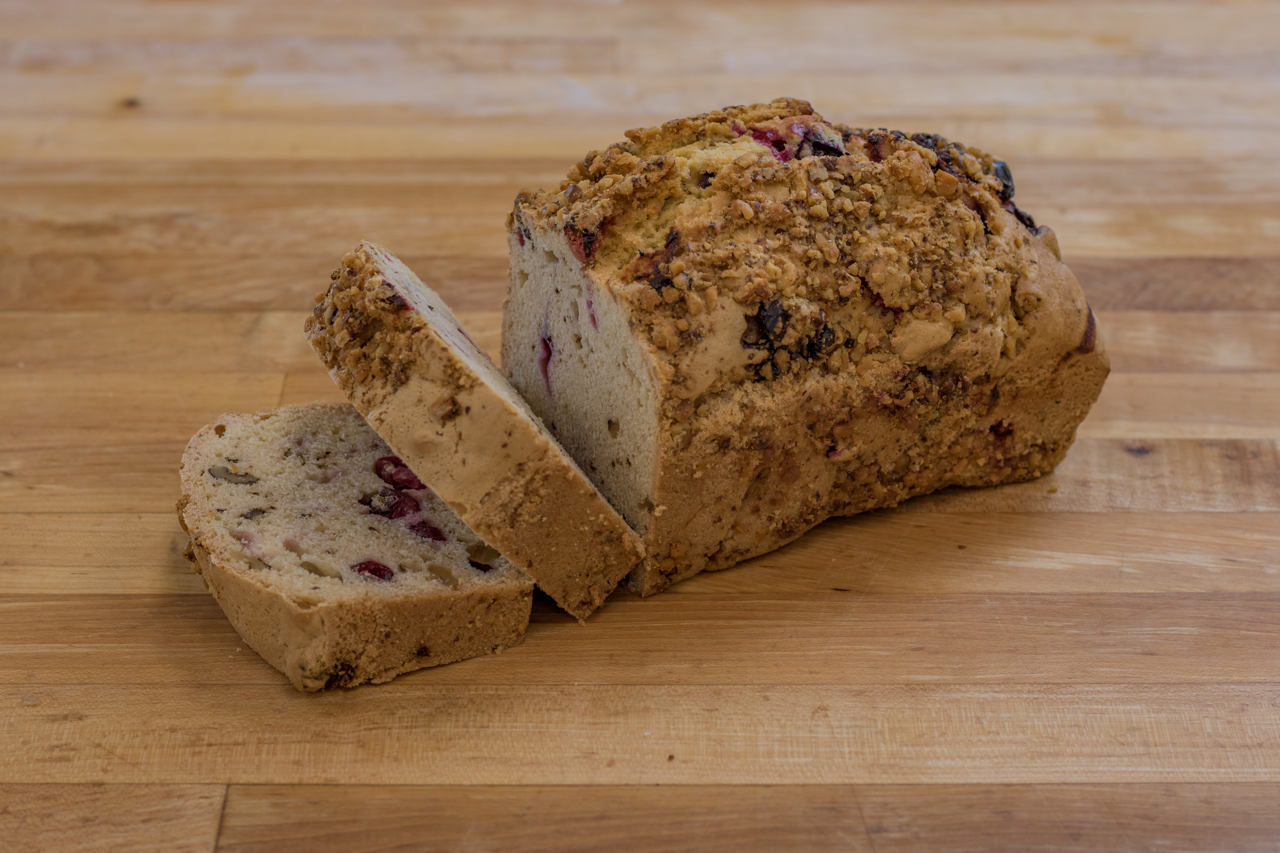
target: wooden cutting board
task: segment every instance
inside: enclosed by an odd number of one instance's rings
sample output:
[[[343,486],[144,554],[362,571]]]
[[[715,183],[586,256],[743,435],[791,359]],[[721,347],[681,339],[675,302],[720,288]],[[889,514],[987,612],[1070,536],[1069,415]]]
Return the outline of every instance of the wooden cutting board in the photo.
[[[7,850],[1026,850],[1275,850],[1280,848],[1280,162],[1280,6],[1275,3],[953,3],[711,2],[364,4],[15,1],[0,3],[0,836]],[[1114,371],[1067,459],[1052,477],[1003,489],[943,492],[889,511],[829,522],[787,548],[644,601],[618,592],[584,628],[541,599],[525,644],[501,655],[409,675],[382,687],[301,696],[241,642],[182,558],[176,467],[188,436],[221,413],[339,397],[301,335],[302,320],[336,260],[362,238],[388,245],[457,308],[481,344],[496,349],[505,279],[504,217],[520,187],[555,185],[575,159],[635,126],[782,94],[806,98],[838,122],[938,132],[1000,154],[1014,168],[1020,205],[1053,228],[1092,301]]]

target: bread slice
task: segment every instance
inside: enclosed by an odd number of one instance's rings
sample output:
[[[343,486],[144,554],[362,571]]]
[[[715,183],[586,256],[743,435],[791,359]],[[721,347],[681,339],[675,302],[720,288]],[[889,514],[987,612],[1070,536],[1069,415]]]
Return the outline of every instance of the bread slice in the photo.
[[[706,569],[721,569],[789,542],[828,516],[854,514],[950,486],[986,486],[1040,477],[1062,460],[1109,370],[1098,327],[1074,276],[1061,261],[1055,236],[1013,205],[1013,177],[1004,161],[934,135],[858,130],[827,122],[804,101],[783,100],[731,108],[626,133],[627,140],[586,156],[557,191],[521,192],[508,222],[511,265],[502,341],[502,362],[514,386],[644,540],[647,556],[630,580],[634,590],[647,595]]]
[[[228,414],[202,429],[190,442],[182,460],[179,518],[191,541],[187,556],[238,632],[255,651],[303,691],[387,681],[401,673],[499,651],[522,641],[531,611],[533,583],[466,526],[395,457],[351,405],[309,405],[255,414]]]
[[[561,447],[486,355],[471,341],[445,303],[385,248],[366,242],[345,256],[306,324],[306,335],[340,388],[407,465],[439,494],[470,527],[525,572],[566,611],[584,620],[643,556],[641,542]]]

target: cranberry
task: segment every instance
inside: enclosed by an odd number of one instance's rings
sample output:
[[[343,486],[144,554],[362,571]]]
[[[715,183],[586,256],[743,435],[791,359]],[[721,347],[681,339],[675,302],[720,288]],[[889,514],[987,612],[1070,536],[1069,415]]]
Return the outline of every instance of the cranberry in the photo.
[[[598,239],[603,226],[594,230],[582,231],[572,225],[567,225],[565,229],[565,235],[573,254],[581,263],[586,264],[591,260],[598,247]]]
[[[892,153],[892,144],[886,131],[876,131],[868,134],[864,142],[864,146],[870,160],[877,163],[883,161],[888,154]]]
[[[752,135],[754,140],[771,148],[773,155],[781,162],[788,162],[793,158],[794,152],[789,150],[787,140],[775,130],[770,128],[753,128]]]
[[[398,519],[419,511],[419,503],[411,494],[384,487],[380,493],[360,500],[361,504],[370,508],[370,513],[391,519]]]
[[[1096,321],[1091,309],[1092,308],[1087,306],[1088,315],[1086,328],[1076,352],[1083,354],[1087,354],[1093,352],[1096,347],[1097,336]]]
[[[447,536],[438,528],[430,522],[426,520],[421,520],[413,524],[409,525],[408,529],[416,535],[422,538],[438,542],[444,542],[448,541]]]
[[[835,334],[830,327],[824,325],[817,330],[805,346],[804,354],[807,359],[817,359],[829,352],[835,346]]]
[[[380,479],[392,486],[401,489],[421,490],[426,488],[417,476],[396,456],[385,456],[377,460],[374,465],[374,471]]]
[[[832,130],[819,125],[814,125],[803,131],[804,139],[800,152],[801,156],[840,156],[846,154],[839,135]]]
[[[368,560],[357,564],[351,567],[354,572],[383,581],[390,581],[394,579],[394,571],[387,566],[377,561]]]
[[[761,305],[757,315],[760,325],[769,339],[775,342],[780,342],[786,333],[788,322],[791,316],[789,312],[785,311],[778,300],[774,300],[766,304]]]
[[[1001,206],[1006,210],[1013,214],[1027,229],[1033,233],[1037,230],[1036,222],[1032,216],[1019,208],[1011,201],[1005,199]],[[986,220],[984,215],[983,220],[985,226]]]

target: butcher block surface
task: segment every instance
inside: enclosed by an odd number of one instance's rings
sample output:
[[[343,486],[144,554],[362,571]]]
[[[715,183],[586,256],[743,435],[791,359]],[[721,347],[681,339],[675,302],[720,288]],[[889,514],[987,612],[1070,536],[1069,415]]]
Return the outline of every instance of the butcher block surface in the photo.
[[[990,3],[620,0],[616,2],[310,3],[0,0],[0,849],[9,850],[271,851],[985,851],[1280,850],[1280,147],[1280,3]],[[1054,230],[1089,299],[1112,358],[1113,373],[1060,469],[1039,481],[989,490],[949,490],[889,510],[827,522],[786,548],[645,600],[618,591],[584,626],[539,598],[525,644],[501,654],[410,674],[383,686],[301,695],[241,641],[182,556],[187,541],[175,517],[180,454],[192,433],[222,413],[341,398],[302,336],[303,319],[340,256],[364,238],[389,247],[444,296],[482,347],[496,353],[506,281],[505,215],[521,187],[555,186],[576,159],[641,124],[784,95],[805,98],[835,122],[940,133],[1004,157],[1016,178],[1018,205]]]

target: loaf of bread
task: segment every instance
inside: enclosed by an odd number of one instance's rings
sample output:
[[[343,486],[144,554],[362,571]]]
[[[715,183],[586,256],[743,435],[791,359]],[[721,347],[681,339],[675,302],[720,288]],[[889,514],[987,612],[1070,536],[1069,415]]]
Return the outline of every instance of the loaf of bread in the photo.
[[[400,458],[456,511],[463,521],[528,575],[564,609],[582,620],[597,608],[644,554],[639,538],[594,487],[484,353],[468,337],[447,305],[384,248],[365,242],[345,256],[306,324],[306,334],[337,384]]]
[[[986,153],[928,134],[853,129],[827,122],[801,100],[731,108],[626,133],[626,141],[587,155],[556,191],[521,192],[509,217],[510,277],[501,355],[510,380],[643,539],[647,554],[629,582],[645,595],[706,569],[721,569],[789,542],[828,516],[854,514],[950,486],[987,486],[1041,477],[1061,461],[1108,373],[1108,358],[1081,289],[1060,258],[1055,236],[1014,205],[1010,168]]]
[[[179,519],[191,538],[187,556],[246,643],[302,691],[385,682],[401,673],[498,651],[522,641],[531,611],[533,583],[474,533],[398,459],[351,406],[310,405],[256,414],[229,414],[201,430],[189,443],[182,462]]]

